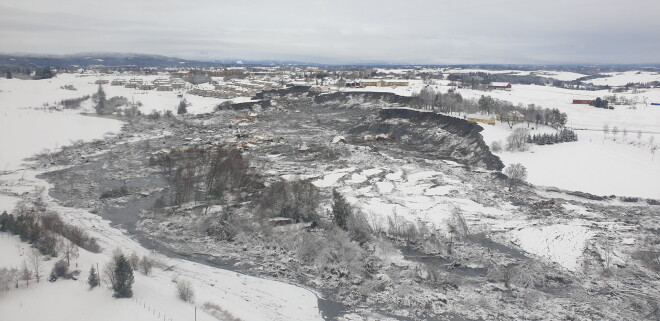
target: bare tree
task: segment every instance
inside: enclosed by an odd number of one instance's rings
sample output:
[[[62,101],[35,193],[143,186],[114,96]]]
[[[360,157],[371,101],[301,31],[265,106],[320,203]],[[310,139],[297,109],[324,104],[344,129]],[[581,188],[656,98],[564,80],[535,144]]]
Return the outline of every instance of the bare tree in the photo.
[[[21,280],[23,280],[26,282],[26,286],[29,285],[29,281],[32,279],[33,275],[32,271],[29,268],[26,261],[24,259],[23,264],[23,265],[21,269]]]
[[[640,130],[638,130],[637,135],[638,145],[641,145],[642,133],[642,131]]]
[[[18,283],[20,272],[15,268],[8,268],[2,267],[4,268],[0,268],[0,291],[9,291],[11,285],[15,284],[16,287],[18,287]]]
[[[452,210],[452,215],[448,222],[448,229],[450,234],[450,238],[448,246],[448,254],[452,255],[454,240],[466,240],[469,236],[469,232],[467,224],[463,216],[463,214],[459,207]]]
[[[622,132],[624,141],[625,142],[627,138],[628,132],[627,128],[624,128]]]
[[[507,149],[511,151],[525,151],[528,149],[528,145],[527,140],[529,135],[527,129],[517,128],[507,138]]]
[[[140,260],[140,265],[142,273],[146,275],[149,275],[152,269],[153,265],[153,260],[148,257],[146,256],[147,255],[143,256],[141,262]]]
[[[614,138],[614,141],[616,141],[616,137],[619,131],[618,127],[616,126],[615,125],[612,129],[612,133]]]
[[[136,252],[132,252],[129,258],[129,261],[133,270],[138,270],[140,266],[140,259]]]
[[[505,174],[509,177],[509,191],[513,190],[514,187],[521,184],[525,181],[527,174],[526,169],[523,165],[518,163],[519,164],[512,164],[508,166],[505,170]]]
[[[64,239],[62,240],[61,240],[58,246],[59,250],[67,261],[67,266],[70,266],[70,260],[79,257],[79,251],[77,246],[72,242],[68,240]]]
[[[608,124],[604,124],[603,127],[604,138],[603,143],[604,144],[606,137],[607,133],[608,135],[609,130],[609,126]]]
[[[39,250],[35,248],[32,248],[28,254],[28,258],[34,272],[34,275],[38,283],[40,280],[40,270],[43,263],[43,256]]]

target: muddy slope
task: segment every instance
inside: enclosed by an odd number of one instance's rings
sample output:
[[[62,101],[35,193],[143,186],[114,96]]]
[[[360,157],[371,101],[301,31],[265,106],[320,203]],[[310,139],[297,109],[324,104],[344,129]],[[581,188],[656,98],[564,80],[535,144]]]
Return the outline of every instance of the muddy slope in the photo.
[[[501,170],[504,166],[500,159],[491,153],[480,133],[483,129],[476,124],[457,118],[424,111],[402,108],[389,108],[380,110],[379,115],[362,125],[353,128],[349,133],[361,136],[385,134],[393,138],[392,143],[398,144],[401,149],[420,152],[432,158],[450,159],[466,165],[481,167],[491,170]]]
[[[318,104],[329,103],[334,102],[342,104],[353,103],[351,104],[366,103],[399,104],[409,106],[414,106],[418,101],[416,97],[401,96],[393,93],[381,92],[335,92],[328,94],[319,94],[314,97],[314,102]]]

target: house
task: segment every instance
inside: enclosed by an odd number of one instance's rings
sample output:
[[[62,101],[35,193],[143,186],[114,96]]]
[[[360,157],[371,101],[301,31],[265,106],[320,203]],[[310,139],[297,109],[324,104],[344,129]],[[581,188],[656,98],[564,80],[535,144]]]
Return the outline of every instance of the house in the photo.
[[[408,81],[398,80],[361,80],[363,81],[359,81],[359,87],[373,86],[378,87],[386,87],[405,86],[409,86],[409,82]]]
[[[138,85],[137,88],[141,90],[152,90],[156,87],[154,85],[150,84],[140,84],[142,85]]]
[[[496,121],[496,117],[491,115],[474,114],[470,114],[465,116],[466,120],[470,122],[477,123],[484,123],[486,124],[495,125]]]
[[[170,85],[171,81],[169,79],[165,78],[158,78],[153,81],[154,86],[158,87],[166,85]]]
[[[488,87],[488,89],[497,89],[510,91],[512,87],[513,86],[509,83],[497,82],[492,82]]]
[[[573,99],[573,104],[583,104],[592,105],[594,104],[594,100],[589,100]]]
[[[138,88],[143,84],[143,80],[139,78],[132,78],[123,86],[126,88]]]
[[[112,87],[113,86],[124,86],[126,83],[126,81],[121,79],[115,79],[110,83]]]
[[[176,78],[172,80],[171,85],[173,88],[178,89],[184,88],[186,86],[186,82],[183,80],[179,78]]]
[[[496,120],[502,121],[504,117],[504,121],[508,121],[521,122],[525,120],[525,116],[521,113],[515,110],[508,112],[503,118],[500,114],[496,116]]]

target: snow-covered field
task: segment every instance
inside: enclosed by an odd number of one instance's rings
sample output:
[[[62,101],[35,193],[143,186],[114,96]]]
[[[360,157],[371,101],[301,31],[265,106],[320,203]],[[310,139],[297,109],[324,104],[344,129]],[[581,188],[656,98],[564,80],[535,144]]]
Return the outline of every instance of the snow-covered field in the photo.
[[[117,132],[121,127],[122,123],[118,121],[104,118],[83,116],[77,111],[68,110],[60,111],[52,111],[40,109],[45,102],[51,105],[55,102],[65,99],[76,98],[93,93],[95,86],[84,86],[91,79],[76,78],[71,75],[62,75],[57,78],[49,80],[30,81],[15,79],[0,79],[0,151],[0,170],[14,170],[20,167],[22,159],[37,153],[45,149],[52,150],[80,139],[89,140],[102,137],[106,132]],[[65,90],[58,87],[73,83],[78,89],[77,91]]]
[[[505,165],[520,163],[526,167],[528,172],[527,181],[541,186],[554,186],[569,190],[583,191],[599,195],[610,195],[631,196],[651,198],[660,198],[660,189],[654,187],[660,179],[660,161],[657,156],[652,159],[652,155],[646,145],[636,146],[636,138],[630,134],[625,144],[620,133],[617,141],[612,140],[611,133],[606,140],[602,132],[582,131],[577,131],[579,140],[575,142],[541,146],[532,145],[529,152],[514,152],[504,151],[497,153]],[[485,125],[482,134],[489,145],[494,141],[500,141],[505,144],[510,131],[507,124],[498,124],[494,126]],[[522,128],[527,125],[517,125]]]
[[[587,81],[595,85],[623,86],[629,83],[644,83],[656,81],[660,81],[660,73],[656,72],[636,71],[627,71],[623,72],[604,73],[610,77],[592,79],[592,80]]]

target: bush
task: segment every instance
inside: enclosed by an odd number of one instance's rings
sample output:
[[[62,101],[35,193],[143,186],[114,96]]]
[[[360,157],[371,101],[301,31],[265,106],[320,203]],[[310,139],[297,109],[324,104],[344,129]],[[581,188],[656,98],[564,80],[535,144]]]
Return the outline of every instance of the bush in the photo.
[[[177,280],[176,283],[177,295],[179,299],[185,302],[192,302],[194,298],[194,293],[191,282],[187,280]]]
[[[116,198],[125,196],[129,194],[129,191],[127,187],[123,186],[122,187],[114,188],[110,190],[102,192],[100,196],[101,199],[110,198]]]
[[[491,147],[490,147],[492,152],[501,152],[502,150],[502,145],[500,141],[494,141],[491,143]]]
[[[210,302],[206,302],[202,307],[202,309],[219,320],[232,321],[240,321],[242,320],[234,316],[219,306]]]
[[[67,262],[63,261],[65,260],[60,260],[54,264],[52,271],[52,274],[57,278],[63,277],[67,275],[69,271],[68,272],[68,267]]]
[[[336,189],[333,191],[333,195],[332,218],[334,223],[342,229],[347,230],[347,226],[349,218],[352,214],[353,210],[352,207]]]
[[[180,101],[179,106],[178,104],[177,114],[186,114],[187,112],[187,102],[185,100],[181,100],[183,101]]]
[[[84,101],[89,99],[91,97],[88,95],[79,98],[65,99],[61,101],[60,102],[60,106],[61,104],[63,108],[68,109],[75,109],[80,108],[81,103]]]

